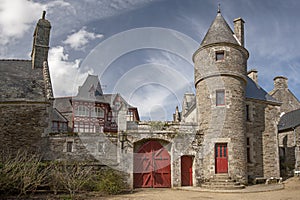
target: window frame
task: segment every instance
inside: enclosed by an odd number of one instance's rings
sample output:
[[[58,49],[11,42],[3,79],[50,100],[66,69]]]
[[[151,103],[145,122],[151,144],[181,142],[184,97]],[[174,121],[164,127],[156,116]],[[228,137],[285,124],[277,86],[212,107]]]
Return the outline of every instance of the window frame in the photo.
[[[246,121],[250,122],[251,121],[250,112],[250,105],[248,104],[246,104]]]
[[[76,108],[75,112],[75,116],[82,116],[86,117],[89,116],[89,108],[87,106],[83,105],[78,105]]]
[[[75,142],[71,141],[67,141],[66,144],[66,152],[70,153],[73,152],[74,147],[73,149],[73,143]]]
[[[215,51],[215,61],[221,61],[225,60],[225,51],[223,50],[218,50],[220,51]],[[218,56],[222,55],[221,58]]]
[[[225,90],[223,89],[220,89],[216,90],[216,96],[215,94],[216,98],[216,102],[215,100],[216,106],[225,106],[226,104],[226,99]],[[220,97],[219,94],[223,94],[222,102],[221,100],[220,102],[218,97]]]
[[[92,117],[103,118],[105,118],[105,110],[101,107],[94,107],[93,111],[92,112]]]
[[[246,155],[247,163],[252,163],[252,155],[251,144],[250,137],[247,137],[246,140],[246,150],[247,148]]]

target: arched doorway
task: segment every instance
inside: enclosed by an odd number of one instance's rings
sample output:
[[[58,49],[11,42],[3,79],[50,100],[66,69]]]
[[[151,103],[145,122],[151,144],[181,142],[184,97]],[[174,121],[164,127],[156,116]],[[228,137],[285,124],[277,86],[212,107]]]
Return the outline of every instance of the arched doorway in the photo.
[[[134,188],[154,188],[167,187],[171,187],[171,171],[170,162],[171,158],[167,150],[162,146],[160,142],[153,140],[151,140],[146,142],[138,149],[134,155]]]

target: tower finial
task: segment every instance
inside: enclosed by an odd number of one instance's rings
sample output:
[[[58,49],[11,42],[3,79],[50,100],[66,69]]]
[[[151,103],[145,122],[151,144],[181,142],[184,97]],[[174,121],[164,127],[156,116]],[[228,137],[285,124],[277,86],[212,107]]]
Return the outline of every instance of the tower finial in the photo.
[[[44,10],[42,15],[42,19],[45,19],[46,11]]]
[[[220,4],[219,2],[218,7],[218,13],[221,13]]]

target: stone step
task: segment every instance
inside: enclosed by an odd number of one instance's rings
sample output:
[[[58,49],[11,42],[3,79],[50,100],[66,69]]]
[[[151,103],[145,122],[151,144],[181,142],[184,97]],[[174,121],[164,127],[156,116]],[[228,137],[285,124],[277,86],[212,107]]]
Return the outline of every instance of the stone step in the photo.
[[[229,174],[216,174],[207,182],[202,184],[202,187],[207,189],[218,190],[234,190],[241,189],[245,188],[245,186],[240,184],[241,183],[237,182],[227,175]]]
[[[207,185],[210,186],[208,185],[213,186],[235,186],[242,185],[238,182],[208,182],[204,183],[204,185]]]
[[[229,177],[224,178],[226,177],[222,178],[218,177],[216,178],[210,179],[210,181],[212,181],[219,182],[217,181],[224,182],[234,182],[234,180],[233,180]]]
[[[243,185],[222,185],[224,186],[216,185],[210,185],[202,184],[201,188],[202,187],[206,189],[217,190],[234,190],[243,189],[246,187]]]

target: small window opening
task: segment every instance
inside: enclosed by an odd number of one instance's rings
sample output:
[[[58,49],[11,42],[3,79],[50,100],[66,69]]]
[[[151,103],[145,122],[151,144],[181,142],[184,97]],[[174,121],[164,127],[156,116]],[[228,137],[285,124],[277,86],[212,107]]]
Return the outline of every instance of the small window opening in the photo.
[[[223,90],[217,90],[216,93],[216,105],[219,106],[221,105],[225,105],[225,91]]]
[[[250,106],[248,105],[246,105],[246,120],[249,121],[250,121]]]
[[[217,51],[216,54],[216,61],[224,60],[224,51]]]
[[[67,142],[67,152],[72,152],[73,148],[73,142],[69,142],[71,141]]]

